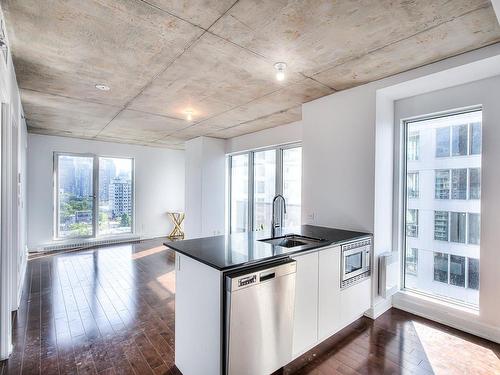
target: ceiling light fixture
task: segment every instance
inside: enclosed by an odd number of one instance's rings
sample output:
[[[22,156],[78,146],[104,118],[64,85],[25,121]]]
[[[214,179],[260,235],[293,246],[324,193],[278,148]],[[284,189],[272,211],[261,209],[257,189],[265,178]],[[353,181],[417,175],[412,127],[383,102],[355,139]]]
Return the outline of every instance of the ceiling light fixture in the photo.
[[[186,116],[186,120],[188,121],[192,121],[193,111],[191,110],[186,110],[185,112]]]
[[[283,81],[285,78],[285,72],[287,65],[287,64],[283,62],[279,62],[274,64],[274,68],[276,69],[276,79],[279,81]]]
[[[109,91],[110,89],[110,87],[104,84],[97,84],[96,83],[95,88],[102,91]]]

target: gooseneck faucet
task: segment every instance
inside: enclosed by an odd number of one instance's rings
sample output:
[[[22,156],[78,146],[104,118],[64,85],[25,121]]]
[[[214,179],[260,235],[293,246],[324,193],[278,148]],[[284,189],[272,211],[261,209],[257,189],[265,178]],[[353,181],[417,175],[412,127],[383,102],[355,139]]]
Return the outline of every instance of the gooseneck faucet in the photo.
[[[276,228],[281,228],[282,226],[281,217],[278,224],[275,220],[275,211],[276,201],[280,198],[283,200],[284,214],[286,214],[286,201],[284,197],[280,194],[278,194],[273,198],[272,205],[272,210],[271,231],[271,235],[274,239],[275,235]]]

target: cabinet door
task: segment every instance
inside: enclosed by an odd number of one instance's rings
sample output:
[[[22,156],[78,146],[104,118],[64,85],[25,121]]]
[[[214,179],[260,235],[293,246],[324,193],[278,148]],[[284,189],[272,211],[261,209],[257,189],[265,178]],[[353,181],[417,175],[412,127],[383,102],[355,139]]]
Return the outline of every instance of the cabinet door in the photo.
[[[319,340],[322,340],[332,335],[342,328],[340,305],[340,261],[341,251],[339,246],[319,251],[319,303],[318,324]]]
[[[317,342],[317,337],[318,281],[318,252],[311,253],[294,257],[297,263],[295,304],[294,315],[293,350],[293,356],[294,358],[313,347]]]
[[[363,315],[371,306],[371,277],[359,283],[346,288],[341,291],[340,306],[341,304],[341,319],[343,326],[347,326]]]

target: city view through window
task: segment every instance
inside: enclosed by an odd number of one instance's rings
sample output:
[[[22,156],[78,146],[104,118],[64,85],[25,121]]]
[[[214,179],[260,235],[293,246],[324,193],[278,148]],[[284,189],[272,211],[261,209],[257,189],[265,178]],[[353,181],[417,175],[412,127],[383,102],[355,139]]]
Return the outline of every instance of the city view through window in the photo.
[[[481,157],[482,112],[474,111],[437,118],[406,122],[406,228],[404,280],[405,288],[478,307],[479,299],[480,225]]]
[[[301,225],[301,188],[302,166],[302,147],[286,147],[269,150],[257,151],[236,155],[230,157],[230,169],[229,173],[230,179],[230,231],[233,233],[251,230],[259,231],[270,230],[272,211],[272,202],[275,194],[281,194],[286,198],[287,212],[283,218],[283,226],[289,227]],[[248,209],[252,210],[252,225],[248,222]],[[277,206],[282,210],[282,203],[278,202]],[[277,208],[276,212],[282,212]]]
[[[132,159],[120,158],[114,158],[58,154],[57,159],[57,205],[58,209],[57,226],[57,237],[61,238],[76,237],[91,237],[97,235],[108,235],[132,232],[132,214],[133,206]],[[97,160],[99,164],[96,185],[93,181]],[[94,192],[94,186],[98,187],[97,193]],[[94,211],[97,211],[97,217],[95,217]],[[93,232],[96,227],[98,233]],[[98,209],[94,210],[97,205]]]

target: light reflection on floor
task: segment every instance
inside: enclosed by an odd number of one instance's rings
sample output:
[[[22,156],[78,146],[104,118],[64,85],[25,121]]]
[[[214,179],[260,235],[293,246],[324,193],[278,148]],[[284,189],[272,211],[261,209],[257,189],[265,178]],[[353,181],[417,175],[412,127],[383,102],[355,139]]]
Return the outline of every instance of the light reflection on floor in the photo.
[[[492,350],[464,339],[455,335],[415,321],[412,323],[415,331],[434,373],[438,375],[443,374],[500,374],[500,360]]]

